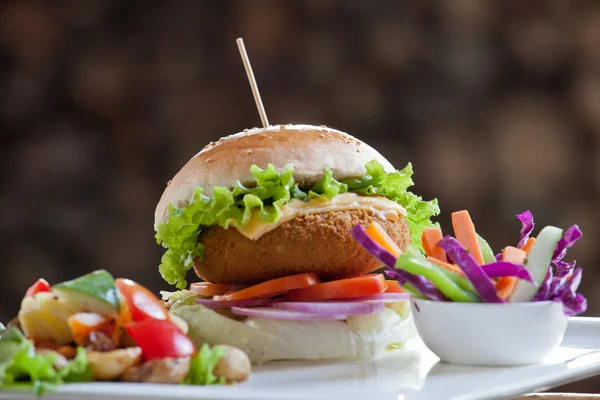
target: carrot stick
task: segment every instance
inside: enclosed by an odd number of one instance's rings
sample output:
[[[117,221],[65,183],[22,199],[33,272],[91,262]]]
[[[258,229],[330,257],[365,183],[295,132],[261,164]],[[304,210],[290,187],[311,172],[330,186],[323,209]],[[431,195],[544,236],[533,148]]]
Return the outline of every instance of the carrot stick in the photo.
[[[452,213],[452,223],[456,238],[461,245],[466,248],[479,265],[485,264],[481,250],[478,241],[474,225],[467,210],[465,210]]]
[[[442,232],[440,228],[424,228],[422,235],[422,241],[423,247],[425,251],[428,256],[432,257],[444,262],[447,262],[445,251],[437,245],[442,239]]]
[[[511,294],[515,287],[517,282],[517,277],[502,277],[497,281],[496,286],[497,293],[500,298],[505,299]],[[526,252],[521,249],[516,248],[511,246],[507,246],[504,250],[502,256],[502,260],[516,264],[523,264],[526,256]]]
[[[367,235],[385,249],[389,252],[396,257],[399,257],[402,251],[399,247],[380,224],[374,221],[367,227],[366,231]]]
[[[528,254],[531,248],[536,241],[537,240],[533,237],[530,237],[521,249],[522,250],[526,253]]]
[[[462,270],[456,266],[452,264],[445,262],[433,257],[429,256],[426,259],[430,262],[435,264],[443,268],[455,273],[459,274],[459,275],[464,277],[464,274]]]
[[[497,291],[498,297],[504,299],[508,298],[514,289],[516,284],[516,277],[501,277],[497,282],[495,286]]]

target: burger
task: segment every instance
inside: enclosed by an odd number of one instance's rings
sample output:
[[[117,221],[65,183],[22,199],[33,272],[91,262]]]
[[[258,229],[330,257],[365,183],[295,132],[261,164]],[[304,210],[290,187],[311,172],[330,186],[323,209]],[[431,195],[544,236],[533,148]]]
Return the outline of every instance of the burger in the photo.
[[[351,238],[353,226],[374,226],[402,251],[411,243],[418,247],[423,229],[433,225],[431,218],[439,213],[437,200],[426,201],[408,190],[413,184],[411,164],[399,171],[375,149],[349,134],[323,126],[287,124],[248,130],[222,138],[208,145],[192,158],[168,183],[156,208],[155,217],[156,240],[166,249],[159,268],[162,277],[179,291],[162,293],[172,313],[188,322],[190,338],[199,344],[228,344],[243,349],[254,363],[283,359],[328,359],[344,357],[373,357],[392,347],[402,346],[414,333],[407,303],[396,281],[386,281],[382,275],[374,273],[382,265]],[[186,278],[192,268],[201,281],[188,286]]]

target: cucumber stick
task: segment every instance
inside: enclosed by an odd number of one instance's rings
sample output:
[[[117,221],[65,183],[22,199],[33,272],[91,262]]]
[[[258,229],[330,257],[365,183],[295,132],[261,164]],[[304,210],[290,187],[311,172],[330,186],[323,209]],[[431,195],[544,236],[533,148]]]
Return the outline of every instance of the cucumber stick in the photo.
[[[540,288],[552,259],[553,254],[559,241],[562,236],[563,230],[559,228],[551,226],[547,226],[541,230],[527,257],[525,264],[526,269],[528,270],[533,280],[534,284],[528,282],[523,280],[518,280],[515,289],[509,298],[509,302],[528,302],[533,298]]]
[[[487,241],[484,239],[478,234],[477,233],[477,238],[482,254],[485,263],[488,264],[495,262],[496,260],[494,253]]]
[[[99,270],[69,281],[58,284],[52,287],[52,291],[57,295],[66,301],[93,312],[103,315],[117,315],[120,309],[119,294],[114,279],[107,271]]]

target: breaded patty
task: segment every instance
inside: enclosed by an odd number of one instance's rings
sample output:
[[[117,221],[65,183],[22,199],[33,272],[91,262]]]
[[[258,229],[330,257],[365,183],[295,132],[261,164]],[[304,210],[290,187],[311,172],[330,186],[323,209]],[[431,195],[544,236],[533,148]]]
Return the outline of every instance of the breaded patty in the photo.
[[[374,220],[378,221],[390,236],[403,251],[410,243],[411,237],[407,222],[403,217],[396,221],[382,221],[371,210],[345,210],[340,211],[298,216],[255,240],[250,240],[233,228],[211,227],[200,234],[199,241],[205,245],[205,254],[203,262],[196,260],[195,267],[196,273],[204,280],[214,283],[256,283],[279,277],[307,272],[315,272],[323,279],[337,279],[371,272],[381,267],[380,263],[354,241],[349,232],[357,223],[365,227]]]

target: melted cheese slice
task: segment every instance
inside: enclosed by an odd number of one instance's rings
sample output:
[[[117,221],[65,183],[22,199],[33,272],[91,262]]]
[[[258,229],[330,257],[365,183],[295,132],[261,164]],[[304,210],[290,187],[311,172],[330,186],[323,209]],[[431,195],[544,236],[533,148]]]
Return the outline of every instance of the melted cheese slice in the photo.
[[[271,224],[262,222],[258,216],[258,210],[254,209],[248,224],[242,227],[235,227],[241,234],[252,240],[256,240],[262,235],[299,216],[307,214],[313,214],[345,210],[370,210],[383,220],[390,220],[394,221],[407,214],[405,209],[397,203],[384,197],[370,196],[361,196],[354,193],[344,193],[334,197],[333,199],[322,198],[318,198],[305,202],[296,198],[281,208],[282,216],[277,222]]]

